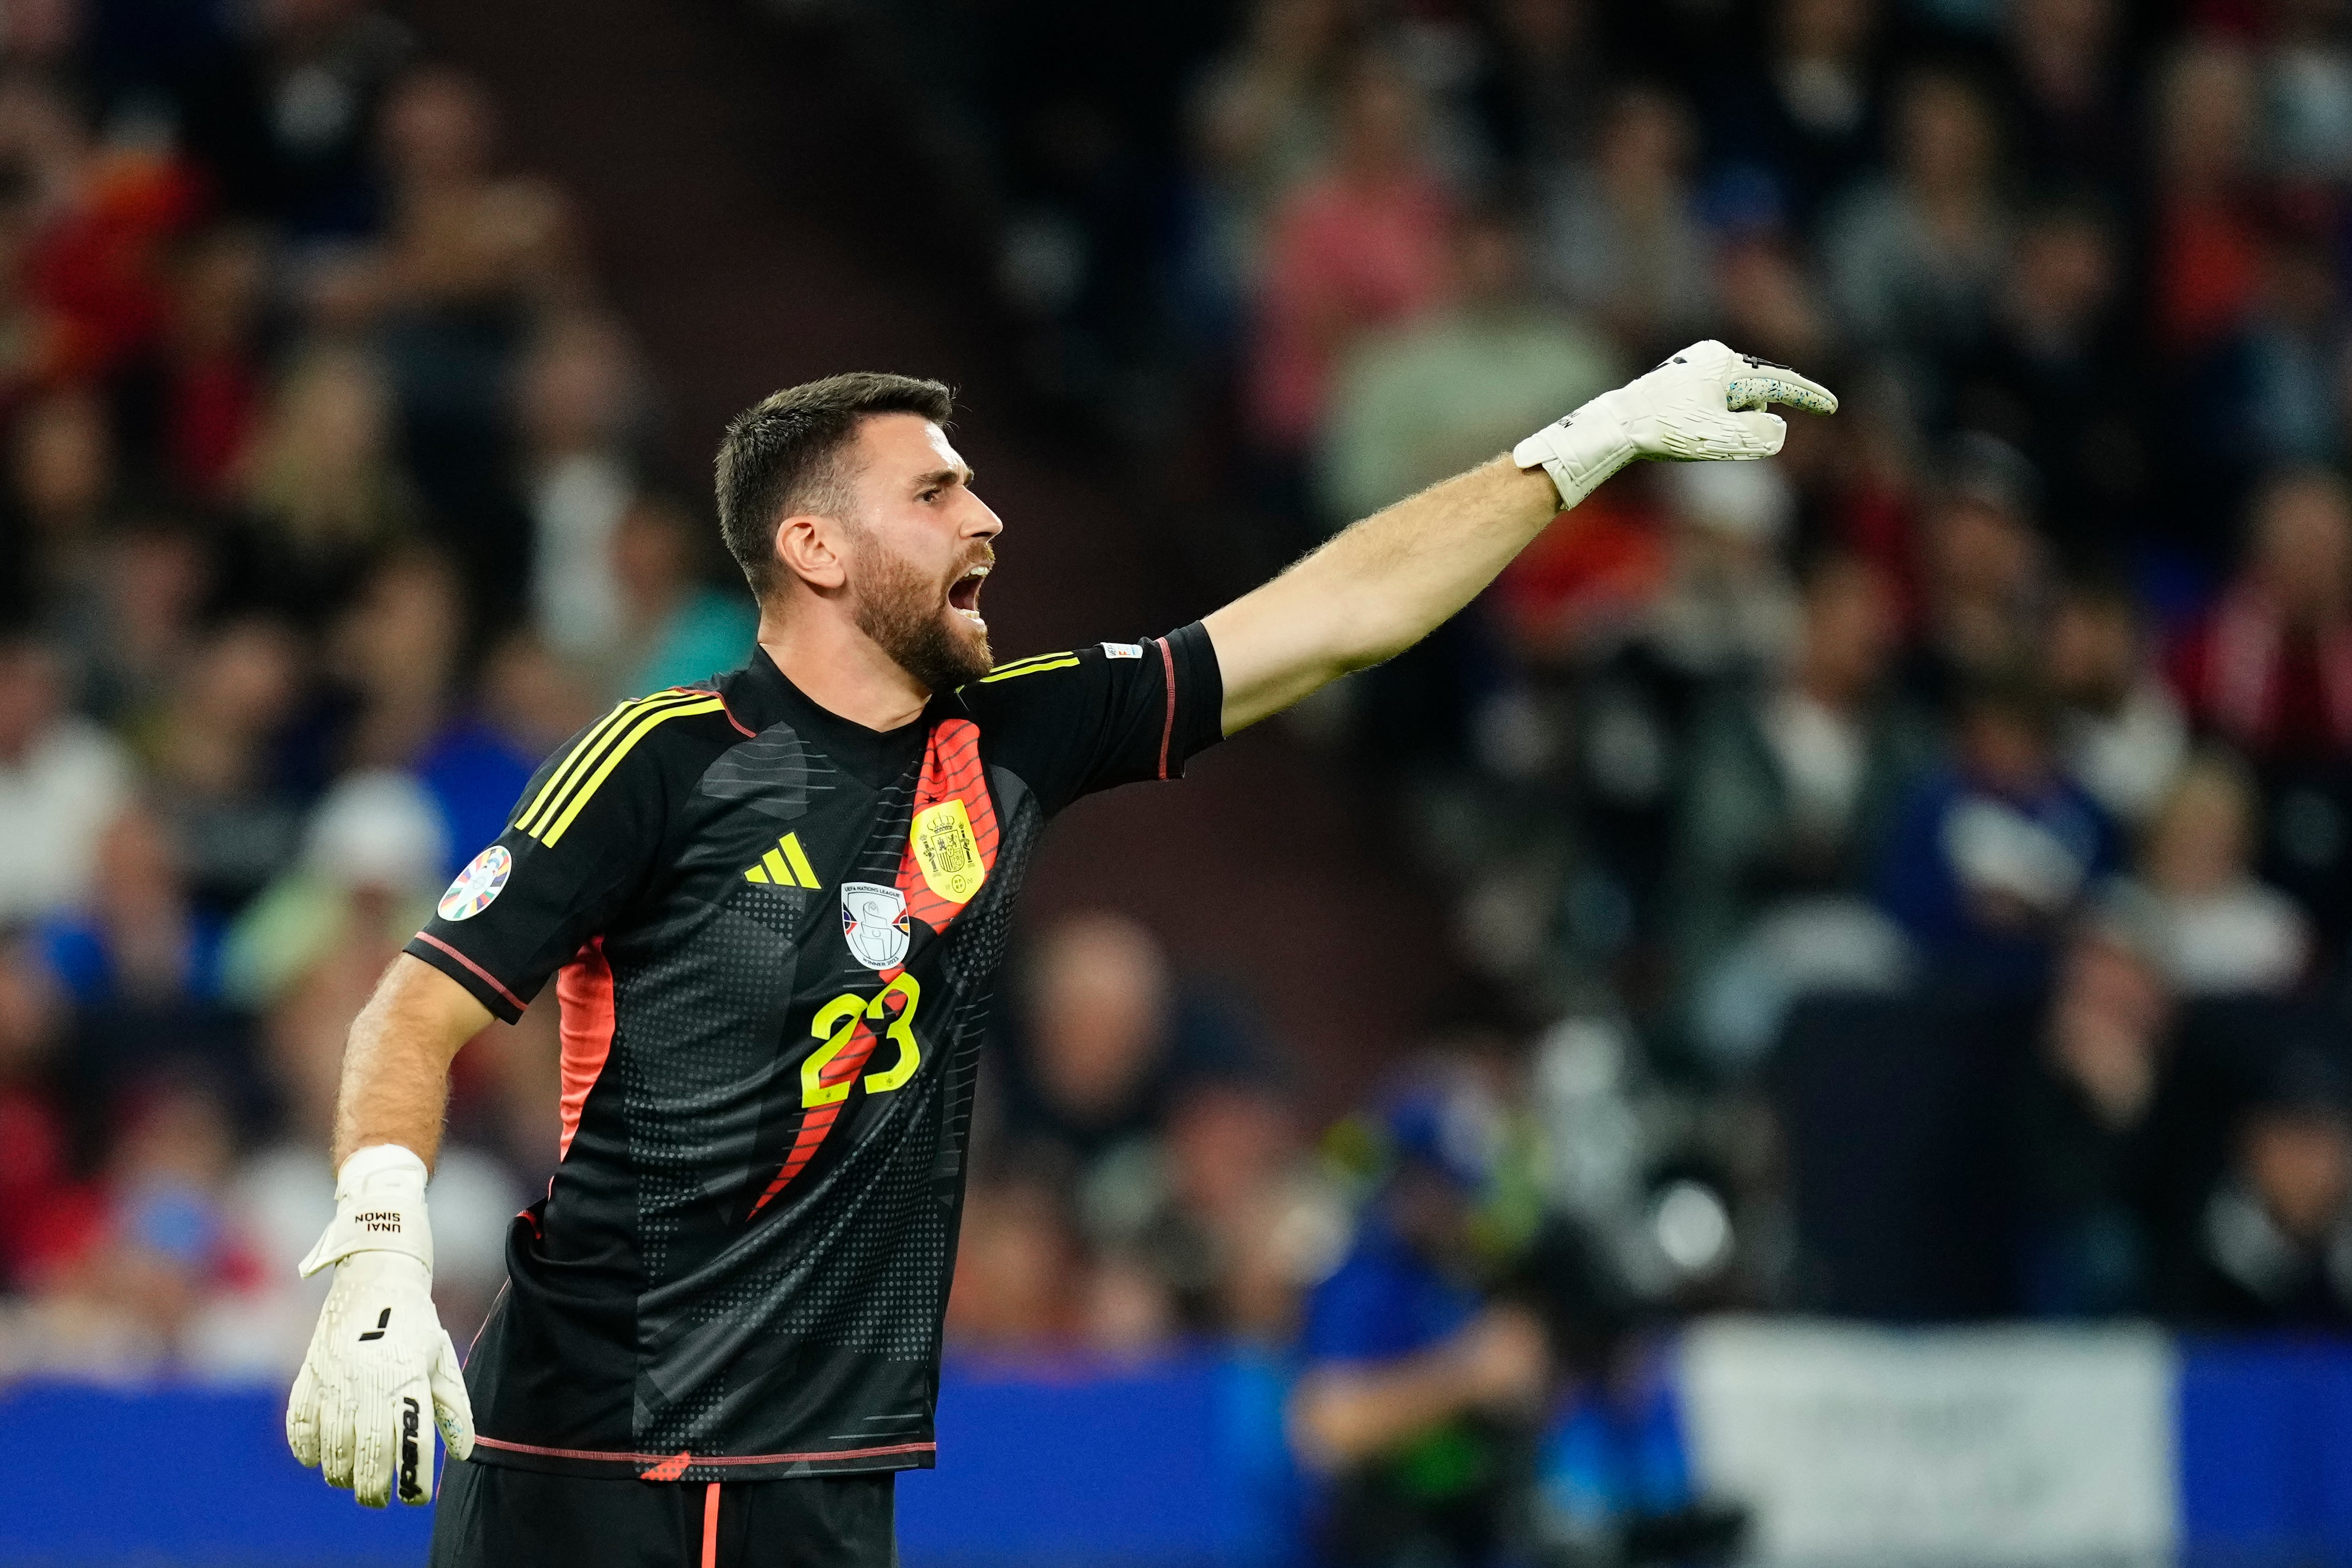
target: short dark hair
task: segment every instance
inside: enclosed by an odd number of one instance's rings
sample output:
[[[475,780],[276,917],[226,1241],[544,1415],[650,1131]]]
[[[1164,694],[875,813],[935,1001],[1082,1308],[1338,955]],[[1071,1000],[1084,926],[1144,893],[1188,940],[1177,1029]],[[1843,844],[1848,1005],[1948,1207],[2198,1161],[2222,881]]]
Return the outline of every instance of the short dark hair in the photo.
[[[773,527],[780,518],[812,503],[838,504],[823,491],[841,481],[839,457],[868,416],[905,413],[945,426],[952,411],[953,392],[938,381],[879,373],[855,373],[833,376],[777,391],[730,421],[716,458],[717,504],[722,538],[758,596],[766,597],[774,572]]]

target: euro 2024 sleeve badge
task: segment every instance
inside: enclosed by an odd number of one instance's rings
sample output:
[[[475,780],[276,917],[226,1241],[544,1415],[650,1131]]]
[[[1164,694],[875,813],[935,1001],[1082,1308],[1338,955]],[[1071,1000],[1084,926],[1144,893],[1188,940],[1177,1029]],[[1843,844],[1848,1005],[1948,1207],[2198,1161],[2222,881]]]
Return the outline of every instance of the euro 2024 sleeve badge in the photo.
[[[478,914],[496,900],[508,882],[512,868],[511,855],[503,846],[494,844],[478,854],[450,885],[437,904],[437,913],[445,921],[461,921]]]

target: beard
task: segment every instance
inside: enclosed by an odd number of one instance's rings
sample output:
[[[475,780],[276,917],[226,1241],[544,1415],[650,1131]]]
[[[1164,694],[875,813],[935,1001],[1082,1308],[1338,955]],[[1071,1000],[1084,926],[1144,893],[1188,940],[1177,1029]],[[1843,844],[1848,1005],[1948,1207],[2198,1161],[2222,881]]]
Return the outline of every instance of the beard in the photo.
[[[860,528],[855,586],[856,626],[930,693],[951,690],[986,674],[993,663],[985,630],[975,625],[966,632],[950,624],[949,616],[960,615],[946,605],[942,585],[884,546],[871,531]]]

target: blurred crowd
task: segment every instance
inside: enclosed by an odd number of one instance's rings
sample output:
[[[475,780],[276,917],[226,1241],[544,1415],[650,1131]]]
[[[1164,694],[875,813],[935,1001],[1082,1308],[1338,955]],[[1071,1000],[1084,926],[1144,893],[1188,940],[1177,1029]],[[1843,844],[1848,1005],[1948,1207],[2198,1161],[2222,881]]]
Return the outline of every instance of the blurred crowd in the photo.
[[[1799,366],[1844,398],[1770,462],[1632,470],[1549,531],[1456,624],[1284,721],[1374,796],[1413,877],[1444,890],[1458,978],[1375,1096],[1336,1121],[1247,1007],[1118,912],[1080,912],[1028,936],[1004,984],[948,1332],[967,1354],[1135,1354],[1213,1337],[1296,1357],[1291,1439],[1333,1481],[1323,1525],[1335,1562],[1463,1563],[1538,1538],[1558,1553],[1699,1552],[1738,1528],[1687,1496],[1649,1331],[1696,1310],[1792,1309],[1897,1318],[2154,1316],[2199,1326],[2352,1328],[2352,8],[2340,0],[1273,0],[1176,6],[873,5],[990,219],[1000,295],[1031,385],[1112,443],[1186,519],[1204,588],[1235,590],[1360,515],[1483,458],[1701,335]],[[696,495],[651,457],[652,394],[627,329],[602,297],[566,193],[501,162],[495,103],[372,0],[34,0],[0,20],[0,1373],[278,1374],[300,1352],[317,1294],[290,1277],[331,1204],[324,1143],[347,1021],[452,871],[494,835],[535,762],[608,702],[737,663],[754,624]],[[444,1310],[462,1343],[499,1282],[505,1226],[555,1155],[555,1020],[544,1006],[465,1051],[433,1199]]]
[[[1326,693],[1286,721],[1370,792],[1449,904],[1460,983],[1427,1023],[1425,1049],[1314,1148],[1330,1225],[1298,1227],[1294,1440],[1335,1479],[1335,1561],[1467,1562],[1521,1526],[1559,1541],[1705,1540],[1728,1524],[1692,1510],[1654,1443],[1647,1329],[1702,1309],[1805,1310],[1899,1319],[2147,1316],[2206,1328],[2352,1329],[2352,9],[2337,0],[1251,0],[1213,24],[1045,4],[953,78],[1002,235],[998,279],[1040,390],[1132,453],[1238,587],[1365,513],[1467,467],[1700,336],[1799,366],[1843,397],[1835,419],[1796,418],[1775,461],[1630,471],[1545,535],[1469,613],[1414,652]]]
[[[479,83],[427,58],[406,25],[371,0],[268,0],[257,5],[54,0],[0,17],[0,1371],[279,1376],[299,1356],[324,1280],[299,1286],[291,1268],[331,1210],[326,1146],[347,1024],[457,868],[496,834],[538,760],[612,701],[740,663],[756,619],[699,510],[649,459],[647,385],[629,334],[597,292],[565,193],[501,165],[495,108]],[[465,1051],[434,1195],[443,1304],[462,1343],[502,1279],[505,1226],[555,1158],[556,1021],[547,1006]]]

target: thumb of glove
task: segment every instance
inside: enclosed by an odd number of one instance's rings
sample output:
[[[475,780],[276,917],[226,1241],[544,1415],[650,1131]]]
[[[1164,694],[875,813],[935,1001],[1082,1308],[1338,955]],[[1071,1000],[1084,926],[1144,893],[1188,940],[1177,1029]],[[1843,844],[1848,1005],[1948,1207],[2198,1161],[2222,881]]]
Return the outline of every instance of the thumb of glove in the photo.
[[[1787,428],[1785,420],[1778,415],[1758,412],[1744,412],[1729,415],[1730,421],[1739,428],[1743,440],[1736,457],[1742,458],[1775,456],[1781,450],[1786,439]]]
[[[468,1392],[464,1383],[461,1365],[446,1330],[440,1331],[440,1342],[428,1373],[436,1425],[451,1457],[461,1461],[470,1457],[476,1440]]]

